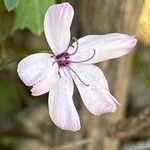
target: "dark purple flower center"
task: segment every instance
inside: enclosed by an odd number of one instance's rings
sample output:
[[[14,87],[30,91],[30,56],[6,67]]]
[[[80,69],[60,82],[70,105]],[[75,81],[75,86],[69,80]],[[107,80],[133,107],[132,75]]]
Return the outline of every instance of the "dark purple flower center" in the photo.
[[[56,56],[55,55],[55,59],[59,66],[59,68],[62,67],[64,67],[70,64],[70,61],[68,60],[70,57],[68,53],[67,52],[65,53],[66,52],[63,53]]]
[[[70,60],[70,56],[75,54],[78,50],[78,42],[76,38],[75,37],[71,38],[76,42],[76,48],[71,44],[66,50],[66,51],[60,54],[52,56],[55,60],[52,65],[54,65],[57,61],[59,68],[66,67],[74,73],[78,78],[85,86],[89,86],[89,84],[84,83],[80,77],[78,75],[69,65],[71,63],[80,63],[88,61],[92,59],[95,55],[96,51],[94,50],[93,49],[93,54],[90,58],[80,61],[72,61]],[[68,51],[70,46],[71,46],[76,49],[75,50],[73,53],[69,54]]]

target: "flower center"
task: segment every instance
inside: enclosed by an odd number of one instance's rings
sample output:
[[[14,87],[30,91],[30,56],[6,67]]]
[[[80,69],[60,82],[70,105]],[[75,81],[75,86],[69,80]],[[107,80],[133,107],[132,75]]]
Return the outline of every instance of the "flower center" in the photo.
[[[76,42],[76,48],[72,45],[73,44],[69,45],[65,52],[61,53],[62,54],[52,56],[55,60],[52,65],[54,65],[57,61],[59,68],[66,67],[75,74],[80,81],[86,86],[89,86],[89,84],[87,84],[84,82],[82,80],[79,76],[75,71],[76,70],[74,70],[68,65],[71,63],[80,63],[88,61],[92,59],[95,55],[96,52],[93,48],[93,54],[90,58],[80,61],[72,61],[70,60],[70,56],[75,54],[78,50],[78,42],[76,38],[75,37],[71,38]],[[68,52],[70,46],[71,46],[76,49],[75,50],[73,53],[69,54],[71,53],[68,53]]]
[[[70,56],[67,52],[63,52],[65,53],[60,54],[56,56],[55,55],[55,59],[56,61],[54,62],[57,62],[59,66],[59,68],[62,67],[64,67],[70,64],[70,61],[68,60],[70,57]]]

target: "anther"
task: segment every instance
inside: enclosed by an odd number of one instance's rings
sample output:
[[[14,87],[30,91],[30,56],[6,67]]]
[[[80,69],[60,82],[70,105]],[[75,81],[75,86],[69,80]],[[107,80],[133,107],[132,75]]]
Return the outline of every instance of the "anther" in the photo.
[[[76,50],[71,54],[69,54],[69,56],[74,55],[78,50],[78,44],[79,46],[78,41],[76,37],[72,37],[72,38],[76,43]],[[73,44],[72,46],[74,47]]]

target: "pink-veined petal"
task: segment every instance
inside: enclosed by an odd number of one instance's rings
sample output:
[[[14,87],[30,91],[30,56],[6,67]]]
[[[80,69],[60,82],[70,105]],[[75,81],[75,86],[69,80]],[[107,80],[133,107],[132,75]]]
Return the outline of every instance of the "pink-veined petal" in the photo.
[[[116,33],[110,33],[112,34],[100,35],[90,35],[83,37],[78,40],[78,44],[79,44],[78,50],[76,54],[72,55],[71,60],[76,61],[81,61],[85,60],[89,58],[93,55],[95,49],[96,53],[95,55],[91,60],[84,62],[87,63],[95,63],[103,61],[110,59],[117,58],[122,56],[130,52],[135,46],[137,42],[136,38],[133,36],[128,35],[124,34]],[[74,48],[70,48],[72,52]],[[72,44],[75,46],[76,44],[77,43]]]
[[[96,115],[100,115],[104,113],[114,112],[116,110],[118,102],[117,101],[110,93],[108,89],[107,82],[102,72],[96,66],[83,64],[77,64],[79,65],[74,64],[70,66],[77,74],[84,83],[89,84],[89,86],[85,86],[74,73],[70,70],[71,75],[73,78],[75,82],[80,93],[82,99],[85,105],[90,112]]]
[[[29,86],[33,86],[33,88],[31,90],[33,96],[38,96],[43,94],[49,91],[54,85],[57,79],[58,75],[58,66],[56,62],[53,66],[52,63],[55,61],[52,57],[51,59],[51,54],[45,53],[36,53],[38,54],[33,54],[25,58],[19,62],[17,70],[18,74],[20,78],[24,83],[25,85]]]
[[[49,105],[49,113],[52,120],[59,128],[66,130],[74,131],[78,131],[80,128],[80,122],[78,114],[74,105],[72,97],[73,95],[73,81],[69,74],[66,71],[65,75],[62,75],[62,71],[60,74],[61,77],[57,80],[57,82],[52,90],[50,91],[49,96],[49,101],[48,99]]]
[[[55,55],[59,54],[65,51],[69,45],[70,39],[70,28],[72,20],[74,15],[74,11],[71,5],[70,4],[65,2],[65,3],[54,5],[50,6],[45,15],[44,22],[44,27],[45,35],[49,44]]]

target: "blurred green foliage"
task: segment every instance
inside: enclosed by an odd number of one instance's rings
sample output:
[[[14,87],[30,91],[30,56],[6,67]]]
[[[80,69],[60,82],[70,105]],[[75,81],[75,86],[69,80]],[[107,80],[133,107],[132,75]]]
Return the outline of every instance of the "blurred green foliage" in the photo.
[[[28,29],[33,33],[37,35],[40,35],[43,31],[43,25],[44,15],[46,11],[49,6],[55,3],[55,0],[20,0],[4,0],[5,7],[6,7],[8,11],[15,10],[9,13],[5,12],[8,15],[13,15],[11,14],[15,13],[15,16],[14,21],[10,20],[11,19],[5,16],[5,20],[7,20],[7,22],[11,21],[11,25],[8,23],[6,23],[4,22],[5,25],[1,25],[2,28],[6,28],[4,27],[6,25],[13,27],[13,31],[17,30],[18,29]],[[3,5],[1,0],[0,5]],[[0,22],[4,23],[3,22],[1,19]],[[1,30],[4,31],[5,33],[5,30]]]
[[[27,28],[31,30],[34,34],[40,35],[42,33],[43,29],[43,25],[44,15],[47,9],[50,5],[54,4],[55,1],[53,0],[43,0],[45,1],[39,0],[21,0],[19,5],[17,9],[16,10],[16,16],[14,29],[22,29]]]
[[[16,8],[19,4],[20,0],[4,0],[5,5],[8,11],[10,11]]]

